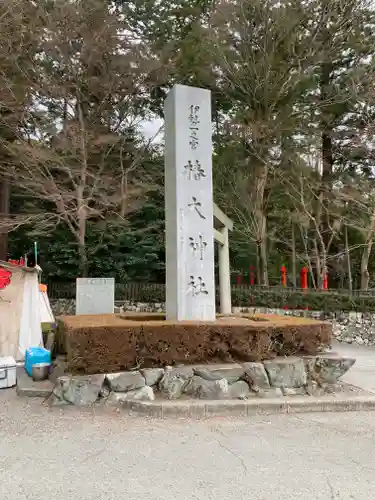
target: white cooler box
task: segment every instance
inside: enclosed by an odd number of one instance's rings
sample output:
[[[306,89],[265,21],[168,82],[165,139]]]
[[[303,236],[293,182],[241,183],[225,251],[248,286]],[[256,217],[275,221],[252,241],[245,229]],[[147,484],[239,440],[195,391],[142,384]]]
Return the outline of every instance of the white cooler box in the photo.
[[[12,387],[16,385],[16,361],[12,356],[0,358],[0,389],[8,388]]]

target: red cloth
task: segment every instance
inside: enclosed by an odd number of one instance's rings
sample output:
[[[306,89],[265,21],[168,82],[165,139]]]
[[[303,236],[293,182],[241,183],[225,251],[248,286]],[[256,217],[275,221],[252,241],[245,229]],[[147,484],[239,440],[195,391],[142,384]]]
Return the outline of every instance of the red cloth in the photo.
[[[11,271],[8,270],[2,267],[0,267],[0,290],[2,290],[6,288],[11,282],[11,278],[12,274]]]

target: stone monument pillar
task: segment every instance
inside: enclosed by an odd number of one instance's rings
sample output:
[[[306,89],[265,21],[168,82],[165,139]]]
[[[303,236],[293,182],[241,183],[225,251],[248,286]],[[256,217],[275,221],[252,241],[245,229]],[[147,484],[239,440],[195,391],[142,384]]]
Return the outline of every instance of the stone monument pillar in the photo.
[[[166,310],[167,320],[192,320],[215,321],[214,240],[213,217],[211,96],[209,90],[180,85],[175,85],[165,100],[165,207],[166,229]]]

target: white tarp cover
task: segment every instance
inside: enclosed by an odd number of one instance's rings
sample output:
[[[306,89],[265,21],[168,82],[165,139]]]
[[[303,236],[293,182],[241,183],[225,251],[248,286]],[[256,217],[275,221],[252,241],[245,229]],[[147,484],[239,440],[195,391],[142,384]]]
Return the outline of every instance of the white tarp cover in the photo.
[[[40,321],[41,323],[45,323],[54,324],[55,322],[54,316],[52,311],[47,293],[47,291],[41,290],[40,291]]]
[[[0,357],[13,356],[18,362],[24,359],[25,352],[28,347],[43,345],[40,318],[40,295],[38,279],[38,272],[33,269],[28,269],[24,267],[0,261]]]

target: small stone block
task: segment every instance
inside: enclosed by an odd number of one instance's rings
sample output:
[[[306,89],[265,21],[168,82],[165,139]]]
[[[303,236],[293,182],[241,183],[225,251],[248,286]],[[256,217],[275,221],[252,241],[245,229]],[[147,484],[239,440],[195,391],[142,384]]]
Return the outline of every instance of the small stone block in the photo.
[[[252,393],[248,384],[244,381],[241,381],[241,380],[229,386],[229,396],[231,399],[235,399],[244,400],[250,397],[254,397],[256,393]]]
[[[354,358],[338,356],[330,356],[327,355],[323,356],[317,356],[315,362],[314,368],[315,380],[321,383],[335,384],[354,364],[356,360]]]
[[[189,378],[176,371],[170,367],[167,367],[161,380],[158,386],[161,393],[170,400],[177,399],[181,397],[186,387],[189,382]]]
[[[261,389],[265,389],[270,387],[269,379],[268,378],[267,373],[262,363],[252,362],[247,362],[242,364],[245,371],[245,375],[244,377],[251,386],[256,386]]]
[[[241,379],[244,374],[244,369],[242,365],[238,363],[213,363],[215,364],[195,365],[190,366],[193,370],[195,375],[201,376],[207,380],[217,380],[223,378],[227,380],[229,384],[236,382]]]
[[[244,373],[244,368],[240,366],[230,366],[229,364],[228,368],[224,368],[213,370],[212,373],[221,377],[227,380],[229,385],[230,385],[238,381],[243,377]]]
[[[110,387],[111,391],[118,392],[126,392],[131,390],[135,390],[143,387],[146,385],[144,376],[138,371],[133,371],[131,372],[127,372],[111,373],[106,375],[106,381]]]
[[[287,357],[289,358],[278,358],[271,360],[264,361],[264,366],[267,372],[271,387],[281,388],[285,387],[289,388],[293,388],[305,386],[307,383],[307,376],[304,362],[302,358]]]
[[[223,377],[219,374],[212,371],[200,368],[194,368],[194,375],[195,375],[202,378],[207,381],[221,380]]]
[[[228,390],[228,382],[226,379],[212,380],[206,380],[202,378],[197,376],[193,376],[188,383],[184,388],[184,393],[196,398],[201,399],[210,399],[215,400],[228,398],[229,391]]]
[[[61,400],[64,400],[73,405],[80,406],[89,406],[95,403],[98,399],[103,386],[105,375],[101,375],[77,376],[65,376],[59,377],[52,393]]]
[[[154,401],[155,397],[152,387],[144,386],[144,387],[126,392],[113,392],[109,395],[107,399],[107,403],[121,406],[124,402],[128,400],[139,401]]]

